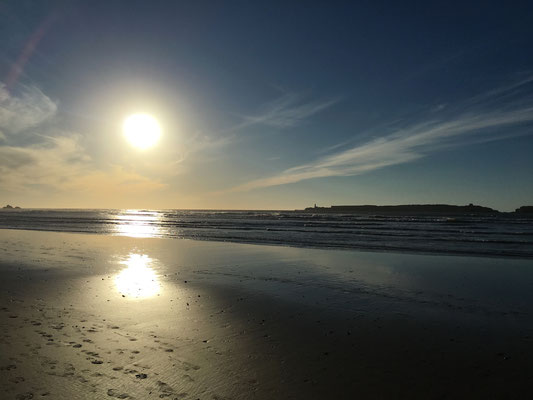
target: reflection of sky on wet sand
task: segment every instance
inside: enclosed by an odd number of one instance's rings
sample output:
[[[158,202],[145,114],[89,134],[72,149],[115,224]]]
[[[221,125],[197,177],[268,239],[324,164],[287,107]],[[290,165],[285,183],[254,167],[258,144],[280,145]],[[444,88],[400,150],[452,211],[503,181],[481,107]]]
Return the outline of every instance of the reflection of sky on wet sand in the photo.
[[[156,237],[160,236],[161,230],[159,224],[161,220],[161,214],[157,212],[132,210],[124,210],[122,214],[116,216],[115,232],[117,235],[135,237]]]
[[[135,254],[131,253],[127,259],[120,263],[126,266],[115,278],[115,284],[117,289],[122,295],[137,298],[147,298],[157,295],[160,291],[160,285],[157,274],[152,267],[153,260],[146,255]]]

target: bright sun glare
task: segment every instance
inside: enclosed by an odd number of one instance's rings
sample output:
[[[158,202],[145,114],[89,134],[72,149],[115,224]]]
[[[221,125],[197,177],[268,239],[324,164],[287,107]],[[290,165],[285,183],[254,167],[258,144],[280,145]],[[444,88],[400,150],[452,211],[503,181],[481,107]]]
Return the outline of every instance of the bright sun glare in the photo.
[[[161,135],[161,129],[159,123],[153,116],[146,114],[139,113],[128,116],[124,121],[123,126],[123,131],[124,135],[130,144],[135,147],[142,150],[152,147],[158,142]]]
[[[160,290],[157,274],[151,266],[153,260],[146,255],[134,254],[130,254],[128,258],[120,263],[126,266],[115,278],[115,283],[119,292],[125,296],[139,298],[145,298],[155,296]]]

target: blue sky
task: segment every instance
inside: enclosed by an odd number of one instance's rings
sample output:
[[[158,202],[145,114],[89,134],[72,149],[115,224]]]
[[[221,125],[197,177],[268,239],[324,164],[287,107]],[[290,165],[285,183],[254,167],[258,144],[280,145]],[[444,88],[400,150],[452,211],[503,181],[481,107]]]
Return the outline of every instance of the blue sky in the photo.
[[[0,55],[0,201],[30,207],[223,208],[288,209],[330,204],[477,203],[508,211],[533,201],[533,7],[526,2],[480,4],[413,2],[260,2],[6,1],[0,7]],[[124,118],[135,111],[149,113],[159,120],[164,134],[157,147],[141,152],[124,142],[120,126]]]

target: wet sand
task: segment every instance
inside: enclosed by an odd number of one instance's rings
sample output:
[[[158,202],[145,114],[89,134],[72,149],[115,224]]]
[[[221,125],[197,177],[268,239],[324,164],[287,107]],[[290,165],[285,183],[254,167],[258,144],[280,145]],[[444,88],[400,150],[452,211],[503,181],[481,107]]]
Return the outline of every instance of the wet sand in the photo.
[[[5,399],[159,399],[272,399],[507,398],[533,396],[533,316],[533,278],[531,260],[516,260],[304,249],[165,239],[143,239],[90,235],[0,230],[0,258],[2,274],[0,297],[0,389]]]

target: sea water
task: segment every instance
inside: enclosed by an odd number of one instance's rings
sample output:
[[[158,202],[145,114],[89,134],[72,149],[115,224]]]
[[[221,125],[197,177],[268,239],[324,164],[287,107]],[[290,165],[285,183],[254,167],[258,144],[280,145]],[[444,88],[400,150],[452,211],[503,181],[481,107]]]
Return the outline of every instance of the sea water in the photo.
[[[355,249],[420,253],[440,253],[508,257],[533,258],[533,217],[515,214],[442,216],[405,216],[338,214],[318,214],[284,211],[142,210],[121,210],[101,209],[95,210],[55,209],[23,209],[19,210],[1,210],[0,215],[0,228],[85,233],[142,237],[186,238],[200,240],[228,241],[242,243],[270,244],[303,247]]]

